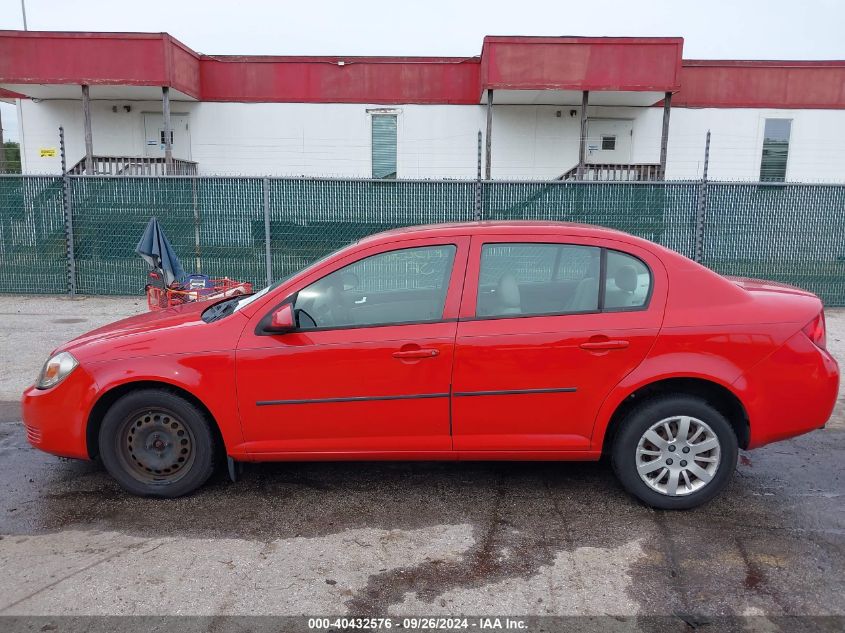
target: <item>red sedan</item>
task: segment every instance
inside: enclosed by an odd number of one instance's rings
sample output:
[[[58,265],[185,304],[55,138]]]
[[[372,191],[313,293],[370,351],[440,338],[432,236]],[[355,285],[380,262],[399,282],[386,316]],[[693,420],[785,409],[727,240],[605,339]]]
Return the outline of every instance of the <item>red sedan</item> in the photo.
[[[544,222],[485,222],[400,229],[365,238],[252,295],[209,304],[195,303],[129,318],[88,333],[57,349],[21,401],[28,440],[40,450],[72,458],[99,459],[126,490],[139,495],[173,497],[191,492],[207,480],[225,453],[230,463],[283,460],[596,460],[607,454],[624,488],[648,504],[660,508],[689,508],[708,501],[726,486],[736,466],[738,448],[749,449],[821,428],[831,415],[838,389],[839,367],[826,348],[822,302],[810,292],[770,282],[725,278],[668,249],[621,232],[589,226]]]

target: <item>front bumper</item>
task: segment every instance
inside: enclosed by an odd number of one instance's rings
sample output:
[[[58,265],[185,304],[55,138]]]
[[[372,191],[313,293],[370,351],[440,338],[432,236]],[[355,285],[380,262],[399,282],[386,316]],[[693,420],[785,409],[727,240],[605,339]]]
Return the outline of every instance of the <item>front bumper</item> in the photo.
[[[92,377],[81,367],[77,367],[67,378],[53,388],[42,390],[31,386],[24,393],[21,401],[22,415],[28,441],[33,447],[46,452],[65,457],[84,459],[90,459],[86,434],[88,417],[96,395],[96,384]]]

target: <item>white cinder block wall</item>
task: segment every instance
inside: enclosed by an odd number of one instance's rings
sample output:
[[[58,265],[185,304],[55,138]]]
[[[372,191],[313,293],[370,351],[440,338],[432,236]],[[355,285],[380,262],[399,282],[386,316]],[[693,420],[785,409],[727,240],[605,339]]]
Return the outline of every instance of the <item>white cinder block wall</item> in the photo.
[[[37,102],[29,100],[19,100],[19,125],[21,140],[21,153],[24,173],[61,173],[60,156],[40,158],[40,148],[59,148],[59,126],[64,127],[69,167],[85,156],[82,109],[80,100],[45,100]],[[161,112],[161,102],[121,101],[107,101],[93,100],[91,104],[92,134],[95,155],[118,156],[144,156],[144,112]],[[198,104],[186,102],[172,102],[171,113],[192,113]],[[123,109],[123,105],[130,105],[131,111],[127,114]],[[112,112],[112,106],[117,106],[117,112]]]
[[[172,114],[188,114],[190,129],[190,149],[177,148],[176,157],[197,161],[201,174],[285,175],[367,177],[371,174],[371,141],[369,109],[386,108],[398,114],[397,158],[399,178],[475,178],[477,166],[477,134],[487,126],[484,105],[414,105],[386,106],[375,104],[220,103],[173,101]],[[742,108],[675,108],[671,112],[667,179],[695,179],[701,176],[706,131],[712,132],[709,178],[716,180],[757,180],[759,173],[765,118],[792,118],[787,180],[845,182],[845,111]],[[580,117],[577,107],[553,105],[495,105],[493,121],[492,176],[498,179],[554,179],[577,164]],[[40,148],[58,148],[58,126],[64,125],[70,165],[84,156],[81,104],[79,100],[22,100],[18,102],[24,173],[59,173],[59,158],[40,157]],[[92,101],[92,128],[95,155],[143,156],[145,148],[144,113],[162,111],[159,101]],[[661,107],[589,107],[589,117],[633,119],[633,163],[658,163],[662,116]]]
[[[580,109],[573,106],[545,105],[495,105],[494,109],[493,126],[492,177],[502,179],[555,179],[577,165],[580,130]],[[633,119],[633,138],[632,163],[659,163],[662,108],[614,107],[588,107],[588,117],[626,119]]]
[[[759,176],[765,122],[766,118],[783,118],[792,120],[787,169],[787,180],[799,182],[832,182],[845,183],[845,111],[815,109],[707,108],[673,108],[670,121],[670,132],[667,159],[667,179],[701,178],[706,132],[711,129],[711,146],[708,178],[715,180],[757,180]]]

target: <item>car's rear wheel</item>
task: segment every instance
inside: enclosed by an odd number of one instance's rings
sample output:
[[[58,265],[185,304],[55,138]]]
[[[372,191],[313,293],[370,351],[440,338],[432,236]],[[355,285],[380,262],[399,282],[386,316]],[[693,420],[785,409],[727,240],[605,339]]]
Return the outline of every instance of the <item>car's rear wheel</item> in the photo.
[[[215,468],[215,441],[210,424],[203,412],[190,402],[169,391],[154,389],[145,389],[131,392],[117,400],[109,409],[104,417],[99,434],[100,456],[108,472],[128,491],[136,495],[162,497],[177,497],[191,492],[206,482]]]
[[[711,500],[727,485],[735,469],[738,453],[737,437],[730,424],[720,412],[700,398],[679,395],[657,398],[646,402],[632,410],[622,422],[613,444],[612,455],[613,468],[622,485],[631,493],[650,506],[662,509],[686,509],[698,506]]]

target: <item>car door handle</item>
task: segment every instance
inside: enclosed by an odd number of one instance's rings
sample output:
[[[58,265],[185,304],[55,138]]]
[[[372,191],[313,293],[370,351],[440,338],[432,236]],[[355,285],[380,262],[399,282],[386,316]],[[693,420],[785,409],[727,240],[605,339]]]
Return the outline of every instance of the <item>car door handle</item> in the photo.
[[[627,348],[629,345],[629,341],[625,340],[604,340],[602,341],[588,341],[580,344],[580,347],[585,350],[596,351],[623,349]]]
[[[439,351],[436,349],[414,349],[410,350],[401,350],[393,353],[393,357],[400,359],[418,359],[435,357],[439,355]]]

